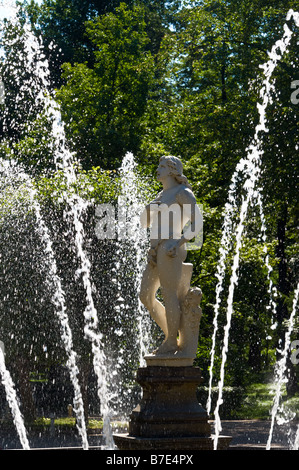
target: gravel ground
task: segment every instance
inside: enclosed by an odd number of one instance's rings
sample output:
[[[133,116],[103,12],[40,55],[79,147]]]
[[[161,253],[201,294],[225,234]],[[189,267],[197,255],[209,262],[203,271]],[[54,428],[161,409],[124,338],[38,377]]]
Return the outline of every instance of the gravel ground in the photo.
[[[266,450],[267,443],[271,426],[271,422],[266,420],[225,420],[221,422],[222,428],[220,435],[228,436],[232,436],[230,450]],[[35,434],[30,436],[30,444],[31,448],[59,448],[81,447],[81,441],[78,435],[77,436],[72,432],[62,432],[52,436]],[[299,425],[299,421],[294,421],[289,425],[274,426],[271,444],[271,450],[291,450],[295,440],[295,435]],[[0,429],[0,449],[16,449],[20,448],[20,443],[17,435],[15,429]],[[101,443],[101,435],[97,434],[89,434],[89,446],[99,446]],[[214,433],[214,428],[212,420],[212,433]]]
[[[272,422],[264,420],[226,420],[221,422],[222,428],[221,435],[232,436],[231,449],[265,450],[266,448]],[[299,421],[294,421],[289,425],[287,424],[279,426],[275,424],[272,436],[271,445],[271,449],[286,450],[290,450],[294,444],[296,431],[299,425]]]

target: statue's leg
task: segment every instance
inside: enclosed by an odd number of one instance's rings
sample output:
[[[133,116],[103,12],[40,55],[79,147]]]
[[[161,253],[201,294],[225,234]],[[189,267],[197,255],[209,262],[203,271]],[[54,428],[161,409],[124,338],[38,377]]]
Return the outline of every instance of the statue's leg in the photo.
[[[160,281],[157,267],[153,267],[152,265],[148,264],[143,274],[142,283],[141,281],[140,299],[143,304],[150,314],[153,319],[163,331],[166,336],[167,334],[167,329],[165,309],[161,302],[156,299],[156,293],[160,285]]]
[[[165,306],[166,317],[167,333],[165,340],[158,350],[156,354],[174,353],[177,349],[177,337],[180,324],[181,312],[179,294],[179,288],[182,276],[183,261],[185,258],[185,249],[180,249],[176,257],[170,257],[167,253],[167,243],[164,243],[159,247],[157,255],[157,267],[161,284],[162,294]]]
[[[190,288],[193,269],[193,265],[189,263],[183,263],[182,266],[182,273],[180,283],[179,282],[178,294],[181,306],[182,306],[183,303],[188,293]]]

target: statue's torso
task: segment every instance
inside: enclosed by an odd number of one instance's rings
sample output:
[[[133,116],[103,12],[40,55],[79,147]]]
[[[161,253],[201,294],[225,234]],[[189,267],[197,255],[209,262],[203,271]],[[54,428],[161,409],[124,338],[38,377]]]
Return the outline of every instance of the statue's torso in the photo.
[[[162,240],[169,239],[180,239],[184,228],[190,217],[190,211],[188,212],[187,204],[183,204],[184,198],[184,192],[190,192],[185,185],[180,184],[180,185],[160,193],[155,200],[159,209],[158,211],[151,211],[151,224],[152,228],[151,233],[151,246],[156,247]]]

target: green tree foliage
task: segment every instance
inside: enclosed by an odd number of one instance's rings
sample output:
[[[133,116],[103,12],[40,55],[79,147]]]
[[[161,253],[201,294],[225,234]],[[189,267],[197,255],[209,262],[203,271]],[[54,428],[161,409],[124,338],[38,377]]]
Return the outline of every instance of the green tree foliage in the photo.
[[[1,105],[1,137],[6,137],[13,141],[18,141],[25,132],[27,123],[34,120],[42,110],[41,102],[36,98],[41,86],[41,78],[32,74],[32,69],[39,59],[37,55],[33,54],[31,62],[32,66],[29,67],[28,49],[26,47],[25,41],[26,35],[21,23],[14,25],[9,22],[5,22],[2,31],[1,45],[4,51],[5,57],[5,61],[1,63],[1,78],[4,84],[5,90],[5,97],[4,104]]]
[[[47,54],[54,84],[59,84],[61,73],[60,67],[65,62],[73,63],[86,61],[90,64],[93,64],[93,46],[85,31],[85,22],[96,16],[101,15],[114,10],[120,4],[119,0],[102,0],[98,1],[76,0],[69,1],[63,0],[46,0],[40,5],[33,0],[29,2],[25,3],[25,9],[37,33],[42,34],[43,40],[47,49]]]
[[[146,17],[146,30],[150,39],[149,49],[154,53],[158,51],[168,23],[172,21],[173,15],[180,4],[180,0],[151,0],[131,0],[124,2],[120,0],[101,0],[97,1],[77,0],[68,1],[64,0],[46,0],[40,5],[33,0],[24,1],[24,13],[28,15],[37,34],[42,36],[45,46],[54,85],[61,86],[61,67],[63,63],[81,63],[85,62],[92,68],[95,61],[94,52],[95,46],[88,34],[86,34],[86,22],[110,13],[115,13],[122,2],[129,8],[139,6],[144,9]]]
[[[267,61],[267,53],[275,42],[283,33],[283,25],[288,8],[287,4],[282,8],[270,8],[266,2],[238,2],[214,1],[212,2],[198,2],[198,6],[181,10],[177,15],[175,32],[170,31],[164,38],[160,53],[160,61],[165,63],[164,82],[157,93],[152,95],[146,115],[148,131],[145,136],[143,154],[147,151],[147,159],[161,147],[161,152],[168,152],[181,155],[190,168],[190,175],[196,175],[194,183],[200,188],[200,198],[205,194],[214,205],[222,204],[226,196],[229,182],[237,161],[246,154],[246,149],[253,135],[257,114],[256,104],[259,97],[259,89],[253,85],[260,74],[259,65]]]
[[[115,197],[103,169],[114,170],[119,166],[126,151],[133,151],[144,175],[154,180],[154,170],[162,154],[181,155],[185,172],[204,211],[204,244],[200,251],[188,253],[188,258],[194,265],[193,283],[203,289],[203,308],[197,361],[207,378],[212,338],[217,266],[219,259],[223,209],[227,200],[228,189],[237,163],[245,156],[258,120],[258,104],[263,77],[260,65],[268,61],[268,53],[275,42],[283,36],[286,14],[290,8],[299,10],[299,3],[290,0],[271,2],[264,0],[199,0],[195,2],[138,1],[126,2],[66,2],[62,0],[46,0],[39,6],[33,1],[26,8],[36,32],[42,36],[62,109],[70,148],[75,151],[80,166],[77,189],[86,198],[109,201]],[[298,262],[297,224],[298,124],[299,105],[291,102],[291,82],[298,79],[298,30],[291,20],[288,25],[294,32],[289,51],[278,64],[273,77],[272,101],[267,108],[268,132],[260,136],[263,153],[260,185],[267,225],[267,241],[262,237],[260,216],[257,206],[251,207],[246,225],[239,272],[239,282],[236,289],[227,368],[226,383],[241,387],[272,366],[278,340],[283,337],[295,287]],[[18,87],[28,79],[22,41],[22,29],[9,29],[16,46],[7,50],[8,66],[1,69],[9,93],[6,105],[10,112],[1,123],[9,132],[9,139],[2,142],[2,153],[11,156],[21,155],[29,170],[37,177],[42,204],[48,209],[58,204],[62,182],[57,175],[52,178],[41,177],[33,168],[51,169],[51,143],[45,130],[44,115],[30,90],[24,96],[24,105],[17,114],[14,105]],[[231,269],[231,252],[228,258],[217,341],[215,372],[219,371],[222,336],[225,320],[227,291]],[[274,313],[270,310],[265,253],[267,247],[272,270],[271,279],[278,290],[277,307]],[[18,56],[19,81],[9,75]],[[238,204],[244,195],[241,174],[237,194]],[[98,287],[105,300],[105,285]],[[109,329],[108,318],[103,322],[106,333]],[[289,367],[296,384],[295,368]],[[273,322],[279,323],[276,330],[271,328]],[[95,261],[104,259],[93,254]],[[79,290],[74,299],[80,300]]]
[[[263,76],[259,66],[268,61],[268,54],[275,42],[283,37],[287,11],[294,6],[292,2],[284,3],[280,2],[274,7],[263,1],[248,2],[204,1],[191,8],[181,10],[177,15],[174,31],[169,31],[162,41],[159,60],[165,66],[160,88],[152,91],[144,117],[147,131],[141,146],[140,157],[147,162],[157,162],[157,157],[165,152],[180,155],[185,162],[186,172],[200,201],[204,203],[205,225],[205,239],[203,249],[192,257],[198,282],[202,285],[205,294],[203,302],[208,321],[203,323],[201,337],[206,345],[212,334],[213,307],[216,280],[214,276],[219,252],[220,231],[222,222],[221,213],[227,197],[228,187],[237,162],[246,155],[258,119],[257,108]],[[268,296],[266,289],[257,295],[255,285],[267,285],[263,251],[257,248],[263,246],[262,239],[255,239],[256,249],[249,255],[243,250],[240,271],[240,276],[244,275],[248,281],[240,282],[235,296],[244,300],[235,302],[236,317],[233,324],[232,341],[236,344],[232,349],[231,377],[233,383],[245,381],[244,367],[254,371],[263,367],[270,357],[260,354],[266,350],[267,336],[271,333],[274,345],[283,335],[285,322],[291,312],[288,308],[289,296],[295,286],[295,267],[296,263],[294,222],[297,212],[294,192],[297,188],[295,180],[298,170],[298,125],[297,108],[290,101],[290,86],[298,70],[298,64],[296,42],[299,36],[293,21],[288,24],[294,32],[289,54],[279,63],[274,76],[276,91],[267,112],[269,132],[262,136],[263,149],[261,186],[268,226],[267,236],[271,246],[271,263],[274,268],[273,279],[277,282],[279,297],[274,321],[278,320],[279,327],[277,331],[269,331],[269,319],[273,316],[264,303],[263,296]],[[250,232],[253,237],[261,229],[258,211],[255,206],[249,216],[252,224]],[[234,359],[237,349],[242,347],[242,365],[239,369]],[[247,346],[243,348],[240,332],[243,328],[244,336],[249,332]],[[262,323],[261,329],[256,327],[257,318]],[[206,370],[209,363],[201,362]],[[239,202],[243,192],[238,191]],[[204,361],[204,353],[199,360]]]
[[[95,65],[90,69],[86,63],[72,66],[67,63],[64,67],[64,77],[68,83],[59,90],[57,95],[62,105],[64,119],[68,125],[67,131],[71,148],[77,151],[78,156],[84,167],[99,165],[105,168],[114,168],[119,166],[126,151],[137,151],[142,133],[141,121],[147,102],[147,95],[153,79],[154,62],[152,55],[148,49],[149,39],[145,29],[144,11],[139,6],[131,10],[123,4],[114,13],[110,13],[87,24],[87,33],[95,47]]]
[[[13,158],[22,164],[31,175],[37,175],[44,172],[48,172],[54,170],[54,139],[49,130],[52,126],[52,119],[45,108],[44,102],[45,90],[43,78],[45,69],[43,49],[39,50],[38,47],[32,47],[28,40],[28,34],[21,19],[16,25],[7,20],[2,26],[1,45],[5,59],[0,64],[0,75],[5,89],[5,98],[0,105],[0,154],[2,158]]]

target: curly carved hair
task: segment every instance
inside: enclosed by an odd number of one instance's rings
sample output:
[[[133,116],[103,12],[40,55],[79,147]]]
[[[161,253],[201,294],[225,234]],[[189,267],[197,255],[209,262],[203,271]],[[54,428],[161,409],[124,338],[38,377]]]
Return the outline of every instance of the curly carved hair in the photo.
[[[187,179],[183,174],[183,165],[180,159],[177,157],[169,155],[170,156],[163,156],[160,158],[160,162],[165,161],[167,165],[170,170],[170,175],[174,177],[178,183],[183,184],[189,188],[190,189],[191,189],[191,185],[189,183]]]

